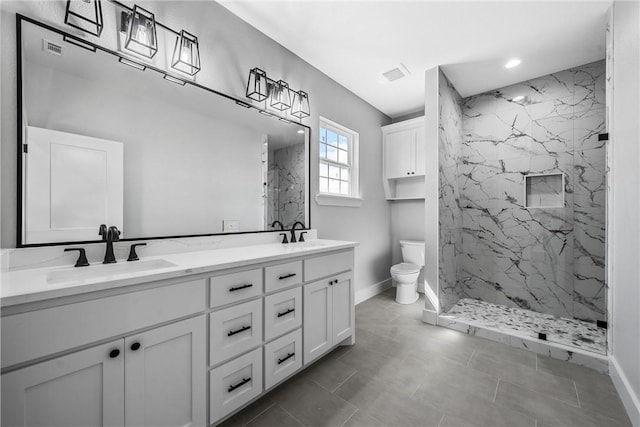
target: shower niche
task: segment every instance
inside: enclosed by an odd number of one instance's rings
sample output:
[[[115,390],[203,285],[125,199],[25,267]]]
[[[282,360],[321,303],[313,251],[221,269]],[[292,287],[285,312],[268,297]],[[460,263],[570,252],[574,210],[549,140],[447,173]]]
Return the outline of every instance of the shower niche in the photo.
[[[525,208],[557,208],[564,207],[564,173],[553,173],[549,174],[534,174],[524,176],[525,198]]]

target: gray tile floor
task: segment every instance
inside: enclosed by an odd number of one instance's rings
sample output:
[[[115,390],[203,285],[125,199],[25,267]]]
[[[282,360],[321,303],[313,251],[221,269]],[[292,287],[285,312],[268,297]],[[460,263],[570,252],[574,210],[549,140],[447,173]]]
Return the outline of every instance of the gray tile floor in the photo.
[[[412,305],[403,306],[395,303],[392,289],[356,306],[356,346],[338,348],[310,367],[284,383],[225,422],[225,426],[477,426],[581,426],[629,426],[630,422],[609,377],[592,370],[451,330],[421,323],[422,300]]]

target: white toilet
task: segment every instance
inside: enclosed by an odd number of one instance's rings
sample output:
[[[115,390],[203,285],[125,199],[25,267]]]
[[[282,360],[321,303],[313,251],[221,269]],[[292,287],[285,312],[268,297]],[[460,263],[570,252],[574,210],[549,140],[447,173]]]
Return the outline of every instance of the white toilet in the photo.
[[[422,241],[400,240],[401,249],[404,262],[392,266],[390,270],[391,275],[396,284],[396,302],[403,304],[411,304],[418,300],[419,296],[417,289],[417,280],[420,274],[421,269],[424,265],[425,251],[425,243]]]

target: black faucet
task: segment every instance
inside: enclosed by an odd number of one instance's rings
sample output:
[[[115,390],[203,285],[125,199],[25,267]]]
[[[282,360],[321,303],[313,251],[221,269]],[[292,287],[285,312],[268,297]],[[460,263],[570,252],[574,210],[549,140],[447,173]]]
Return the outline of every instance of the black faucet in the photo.
[[[102,264],[116,263],[116,261],[113,249],[113,242],[118,241],[121,233],[116,226],[110,226],[107,230],[106,225],[102,224],[99,229],[99,233],[102,237],[102,240],[106,242],[106,250],[104,259]]]
[[[278,220],[275,220],[271,225],[272,228],[274,228],[277,224],[280,225],[280,230],[283,231],[284,231],[284,227],[282,223]]]
[[[293,225],[291,229],[291,233],[290,242],[293,243],[297,242],[295,232],[296,227],[298,224],[302,226],[302,229],[305,229],[305,225],[299,221],[296,221]]]

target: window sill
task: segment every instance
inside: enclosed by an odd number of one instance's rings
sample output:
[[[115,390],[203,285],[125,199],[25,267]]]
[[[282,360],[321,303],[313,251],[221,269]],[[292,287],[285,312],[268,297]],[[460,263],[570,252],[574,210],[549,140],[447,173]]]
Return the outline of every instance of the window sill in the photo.
[[[362,205],[363,199],[359,197],[342,196],[320,193],[321,194],[316,194],[315,198],[318,205],[330,206],[351,207],[359,207]]]

